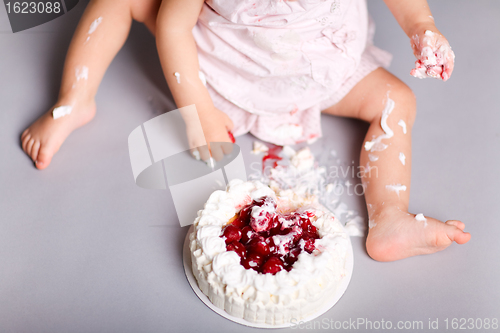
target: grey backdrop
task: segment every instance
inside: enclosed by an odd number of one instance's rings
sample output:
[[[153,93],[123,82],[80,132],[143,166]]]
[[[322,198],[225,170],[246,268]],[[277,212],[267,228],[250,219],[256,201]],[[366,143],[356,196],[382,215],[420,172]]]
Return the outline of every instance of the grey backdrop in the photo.
[[[4,6],[0,8],[0,332],[247,332],[251,329],[230,322],[214,313],[198,300],[188,284],[182,268],[181,249],[187,228],[179,228],[169,191],[141,189],[134,184],[127,150],[127,136],[134,128],[163,111],[175,108],[169,98],[156,53],[154,39],[142,25],[134,24],[128,42],[108,69],[97,96],[98,114],[91,123],[73,133],[64,144],[47,170],[38,172],[20,147],[20,135],[24,129],[54,103],[57,96],[64,58],[72,34],[87,2],[82,0],[71,12],[51,22],[24,32],[11,34]],[[456,54],[456,68],[450,81],[420,80],[408,76],[414,60],[407,38],[381,0],[369,0],[369,7],[377,25],[376,44],[394,54],[391,71],[407,83],[417,95],[419,112],[413,134],[413,162],[411,211],[445,219],[462,219],[473,239],[465,246],[453,245],[443,252],[429,256],[420,256],[392,263],[376,263],[366,255],[363,239],[353,238],[355,262],[351,284],[340,302],[319,320],[345,320],[363,318],[373,321],[423,321],[427,332],[429,319],[439,321],[441,332],[447,318],[500,318],[499,253],[498,165],[500,161],[500,115],[497,96],[500,89],[500,38],[500,1],[436,0],[429,2],[438,27],[449,40]],[[323,116],[325,138],[313,146],[314,150],[335,149],[344,163],[356,162],[367,126],[359,121]],[[248,135],[237,139],[248,167],[259,158],[249,154],[254,138]],[[344,198],[350,206],[365,215],[364,198],[352,196]]]

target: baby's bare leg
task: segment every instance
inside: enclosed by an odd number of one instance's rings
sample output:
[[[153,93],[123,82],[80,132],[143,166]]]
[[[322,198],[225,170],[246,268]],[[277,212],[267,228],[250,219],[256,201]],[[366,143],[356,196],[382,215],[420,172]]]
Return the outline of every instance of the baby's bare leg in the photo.
[[[56,104],[23,132],[21,138],[23,150],[32,158],[38,169],[45,169],[50,163],[52,158],[69,134],[75,129],[89,122],[95,116],[95,106],[94,97],[106,70],[111,62],[126,40],[133,19],[144,22],[151,31],[155,31],[157,13],[161,0],[92,0],[88,5],[81,19],[71,42],[66,58],[58,100]],[[60,106],[71,106],[71,113],[56,119],[53,115],[53,109]]]
[[[434,253],[447,247],[454,241],[460,244],[466,243],[470,238],[470,234],[463,232],[464,224],[459,221],[449,221],[445,223],[429,217],[416,219],[414,214],[408,214],[411,172],[411,132],[415,117],[416,107],[414,95],[406,85],[384,69],[379,68],[358,83],[344,99],[324,112],[335,115],[358,118],[369,122],[370,126],[360,155],[360,168],[363,174],[362,180],[365,187],[365,195],[369,217],[369,232],[366,244],[368,253],[373,259],[381,261],[392,261],[416,255]]]

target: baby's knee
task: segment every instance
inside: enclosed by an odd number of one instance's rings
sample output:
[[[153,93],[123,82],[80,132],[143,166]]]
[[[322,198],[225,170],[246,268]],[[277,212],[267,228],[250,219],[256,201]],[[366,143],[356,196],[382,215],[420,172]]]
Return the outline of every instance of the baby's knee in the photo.
[[[388,92],[387,97],[394,101],[394,110],[398,115],[400,119],[404,120],[408,127],[412,127],[414,123],[416,116],[416,98],[412,90],[403,82],[398,80],[397,84],[392,84]]]
[[[133,19],[137,21],[145,24],[149,28],[155,26],[159,8],[162,0],[127,0],[130,6]]]

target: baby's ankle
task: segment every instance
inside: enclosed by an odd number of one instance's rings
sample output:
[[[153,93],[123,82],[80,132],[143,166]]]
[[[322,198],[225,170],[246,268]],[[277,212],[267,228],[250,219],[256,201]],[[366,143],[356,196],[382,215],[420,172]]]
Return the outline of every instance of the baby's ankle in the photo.
[[[400,202],[395,201],[391,202],[381,202],[373,204],[368,204],[368,214],[370,219],[393,215],[399,213],[408,213],[408,209],[406,205]]]
[[[69,105],[76,106],[78,105],[83,106],[90,105],[95,102],[94,101],[94,97],[96,97],[92,94],[79,92],[72,90],[71,91],[63,93],[61,92],[59,95],[58,100],[56,104],[57,106],[62,105]]]

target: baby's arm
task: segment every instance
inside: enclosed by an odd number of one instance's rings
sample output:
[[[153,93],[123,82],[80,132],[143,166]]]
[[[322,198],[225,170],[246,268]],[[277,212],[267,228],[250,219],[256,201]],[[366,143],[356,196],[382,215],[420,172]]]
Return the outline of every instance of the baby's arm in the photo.
[[[228,133],[232,128],[232,122],[226,114],[215,108],[207,90],[199,77],[199,65],[195,40],[192,34],[192,30],[197,21],[204,2],[203,0],[163,0],[158,14],[156,35],[158,52],[165,77],[178,108],[195,104],[199,115],[205,137],[207,143],[212,142],[231,142]],[[185,118],[189,143],[191,148],[201,146],[199,133],[194,133],[188,119]],[[220,145],[218,150],[211,147],[212,156],[218,160],[222,158],[221,153],[227,153]],[[200,151],[202,159],[207,160],[209,156],[204,155],[204,151]]]
[[[426,0],[384,0],[386,4],[391,11],[401,27],[411,40],[411,45],[416,58],[415,67],[410,74],[419,78],[433,77],[446,81],[450,77],[453,70],[455,56],[446,38],[438,31]]]

